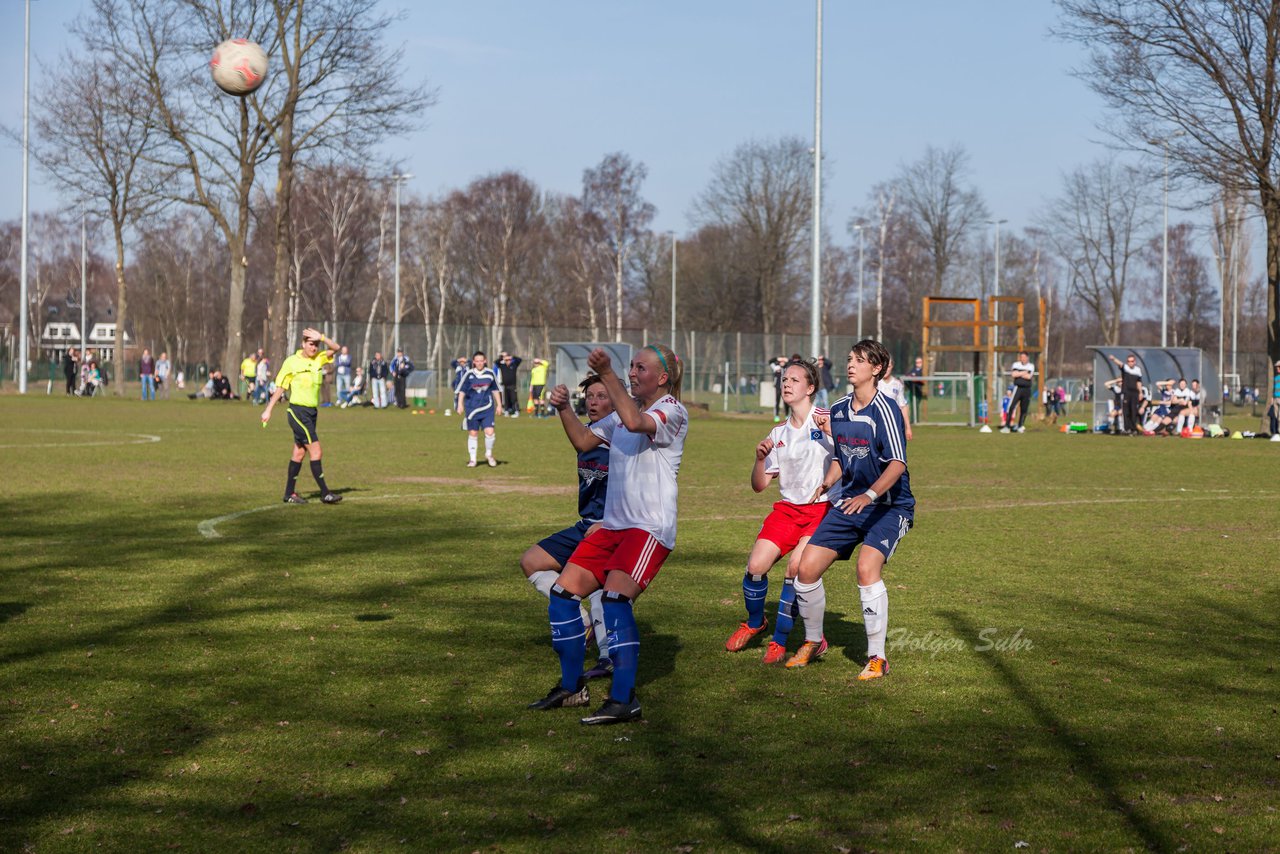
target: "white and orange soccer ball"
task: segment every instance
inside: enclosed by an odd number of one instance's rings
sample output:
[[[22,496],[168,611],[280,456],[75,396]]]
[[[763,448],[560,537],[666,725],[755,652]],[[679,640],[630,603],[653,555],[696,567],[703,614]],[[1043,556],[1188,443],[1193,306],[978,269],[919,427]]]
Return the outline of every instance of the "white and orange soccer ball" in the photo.
[[[264,82],[268,69],[268,57],[259,45],[246,39],[237,38],[224,41],[214,51],[210,60],[210,69],[215,84],[225,92],[239,96],[247,95],[256,90]]]

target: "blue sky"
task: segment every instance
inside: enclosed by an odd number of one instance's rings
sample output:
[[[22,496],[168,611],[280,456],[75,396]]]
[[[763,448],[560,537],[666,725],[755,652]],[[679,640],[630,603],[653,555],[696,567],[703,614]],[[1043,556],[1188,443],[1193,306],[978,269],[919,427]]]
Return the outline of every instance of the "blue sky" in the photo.
[[[815,4],[809,0],[653,0],[643,3],[426,0],[389,7],[407,9],[394,34],[406,47],[407,75],[439,88],[439,104],[426,115],[427,128],[408,139],[388,141],[386,152],[416,176],[410,186],[419,193],[437,193],[502,168],[517,168],[545,189],[577,193],[583,171],[609,152],[624,151],[650,169],[645,193],[658,209],[656,228],[686,231],[691,203],[708,181],[715,162],[746,140],[792,134],[812,139],[813,127]],[[971,180],[984,195],[993,214],[1020,231],[1044,202],[1058,193],[1061,173],[1104,154],[1095,125],[1102,115],[1101,102],[1068,72],[1083,59],[1080,50],[1047,35],[1057,13],[1050,0],[985,0],[981,3],[826,0],[824,14],[824,148],[827,173],[826,215],[839,240],[850,241],[843,226],[871,188],[931,146],[964,145],[971,157]],[[23,2],[4,0],[0,18],[7,45],[0,53],[0,122],[16,129],[21,121]],[[66,23],[88,4],[82,0],[35,0],[32,4],[33,88],[40,85],[39,57],[52,62],[67,42]],[[20,157],[15,143],[0,140],[0,166],[4,189],[0,218],[15,219],[20,213]],[[60,204],[33,165],[32,208],[45,210]]]

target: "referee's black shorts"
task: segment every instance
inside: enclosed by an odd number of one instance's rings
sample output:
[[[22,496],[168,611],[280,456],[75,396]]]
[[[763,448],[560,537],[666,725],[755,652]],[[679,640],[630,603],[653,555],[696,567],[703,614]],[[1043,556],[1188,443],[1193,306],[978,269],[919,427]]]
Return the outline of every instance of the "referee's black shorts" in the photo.
[[[316,430],[317,411],[316,407],[308,407],[290,404],[287,411],[287,417],[294,434],[295,444],[301,448],[319,440]]]

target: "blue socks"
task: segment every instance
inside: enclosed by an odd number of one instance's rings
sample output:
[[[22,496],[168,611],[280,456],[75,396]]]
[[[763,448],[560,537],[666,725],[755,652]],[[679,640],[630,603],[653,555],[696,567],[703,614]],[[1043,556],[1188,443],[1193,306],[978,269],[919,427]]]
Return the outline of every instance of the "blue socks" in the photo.
[[[585,641],[587,630],[583,623],[581,613],[581,598],[572,594],[556,584],[551,587],[548,610],[552,639],[552,646],[559,658],[562,672],[561,686],[567,690],[576,691],[582,677],[585,654]]]
[[[773,641],[783,646],[787,644],[788,637],[794,625],[795,601],[795,580],[787,577],[784,581],[780,595],[775,622],[775,631],[773,635]]]
[[[631,601],[621,594],[606,590],[602,604],[605,622],[609,635],[609,649],[614,668],[610,693],[610,698],[621,702],[630,702],[634,694],[638,666],[639,638]],[[582,658],[581,643],[578,664],[580,672]],[[562,668],[567,666],[562,654]]]
[[[764,621],[765,601],[768,589],[768,575],[753,575],[748,570],[743,579],[743,590],[744,600],[748,617],[748,626],[752,628],[759,628],[763,626]]]

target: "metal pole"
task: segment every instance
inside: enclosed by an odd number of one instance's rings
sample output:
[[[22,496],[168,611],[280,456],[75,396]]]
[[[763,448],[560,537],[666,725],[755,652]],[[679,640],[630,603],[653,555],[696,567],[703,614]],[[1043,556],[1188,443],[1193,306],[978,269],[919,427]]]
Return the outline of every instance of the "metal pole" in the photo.
[[[677,268],[677,239],[673,230],[671,234],[671,250],[672,254],[671,263],[672,268],[671,291],[670,336],[668,346],[674,349],[676,345]]]
[[[1238,355],[1238,333],[1240,284],[1237,272],[1240,265],[1231,257],[1227,266],[1227,274],[1231,278],[1232,306],[1233,317],[1232,322],[1232,372],[1237,388],[1242,384],[1238,371],[1237,359]]]
[[[1162,303],[1161,348],[1167,348],[1168,316],[1168,141],[1167,137],[1163,141],[1164,167],[1163,210],[1162,288]]]
[[[729,406],[728,397],[729,399],[730,362],[726,361],[724,365],[723,407],[723,411],[728,412]]]
[[[83,352],[86,346],[87,334],[87,300],[86,296],[87,288],[87,211],[82,211],[82,245],[81,268],[81,293],[80,298],[81,306],[81,350],[83,359]]]
[[[21,193],[21,224],[19,326],[18,390],[20,394],[26,394],[28,375],[28,232],[29,228],[28,193],[29,107],[30,8],[30,0],[25,0],[23,107],[22,166]]]
[[[863,309],[864,279],[864,225],[855,225],[859,238],[859,258],[857,332],[858,341],[863,340]]]
[[[1219,378],[1219,395],[1221,392],[1225,377],[1225,366],[1224,362],[1225,348],[1225,283],[1223,267],[1223,257],[1215,254],[1215,259],[1220,282],[1220,310],[1219,325],[1220,329],[1219,340],[1218,364]]]
[[[400,195],[402,176],[398,174],[395,176],[395,221],[394,274],[393,329],[394,349],[398,351],[401,349],[400,340]]]
[[[821,217],[822,105],[822,77],[823,5],[822,0],[816,0],[815,100],[814,133],[814,170],[811,307],[810,328],[810,355],[816,357],[821,351]]]

